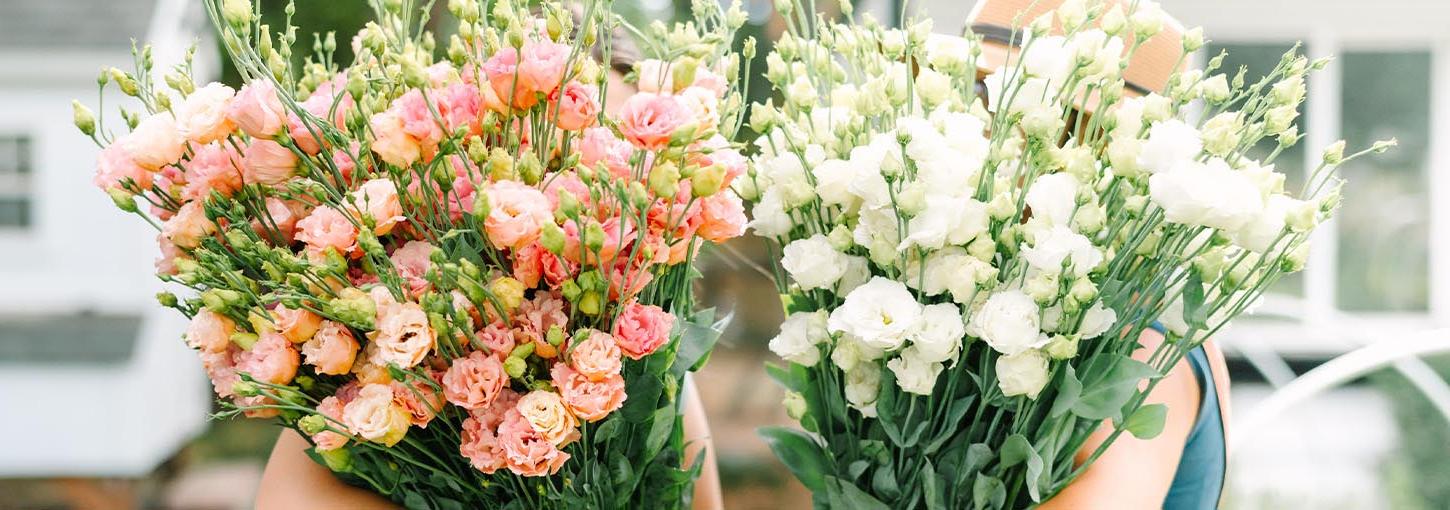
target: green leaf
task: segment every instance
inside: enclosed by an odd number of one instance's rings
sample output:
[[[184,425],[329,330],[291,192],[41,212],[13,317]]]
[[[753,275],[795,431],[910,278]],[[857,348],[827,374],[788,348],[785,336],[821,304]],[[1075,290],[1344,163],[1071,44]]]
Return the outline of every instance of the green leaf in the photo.
[[[864,460],[858,460],[850,464],[847,471],[853,482],[861,476],[870,465],[869,461],[862,459]]]
[[[431,508],[426,499],[422,494],[415,492],[410,492],[404,497],[403,506],[409,510],[425,510]]]
[[[615,451],[610,453],[610,477],[616,486],[626,486],[633,485],[629,483],[634,476],[633,466],[625,455],[618,451]]]
[[[1184,286],[1182,296],[1184,303],[1183,311],[1184,315],[1184,320],[1190,328],[1198,330],[1208,330],[1207,323],[1208,311],[1205,305],[1205,294],[1201,274],[1196,269],[1192,269]]]
[[[954,400],[947,411],[944,421],[946,425],[939,434],[925,445],[922,453],[929,455],[936,453],[948,440],[957,435],[958,426],[964,423],[965,415],[973,408],[972,404],[976,403],[976,395],[970,395]]]
[[[820,445],[811,437],[802,431],[783,427],[761,427],[757,432],[781,461],[806,487],[814,492],[824,491],[826,473],[830,471],[828,462],[824,456]]]
[[[619,433],[623,426],[624,421],[622,417],[615,415],[600,423],[593,432],[591,439],[595,444],[601,444],[613,438]]]
[[[889,506],[852,484],[835,477],[826,476],[824,480],[830,494],[832,502],[832,510],[838,509],[855,510],[891,510]]]
[[[764,364],[767,375],[778,383],[786,390],[799,392],[805,382],[798,379],[788,365],[783,366],[773,363],[767,362]]]
[[[1048,415],[1051,418],[1061,417],[1075,406],[1081,397],[1083,389],[1083,385],[1077,378],[1075,369],[1070,365],[1066,365],[1062,381],[1057,390],[1057,394]]]
[[[653,416],[649,433],[645,445],[645,452],[659,452],[669,438],[671,433],[674,429],[677,414],[673,405],[667,405],[656,410]]]
[[[878,466],[873,475],[871,487],[877,493],[888,499],[894,499],[900,496],[901,492],[893,469],[891,465]]]
[[[963,468],[963,472],[967,474],[977,473],[990,462],[993,457],[993,453],[990,447],[983,443],[974,443],[967,448],[966,459]]]
[[[1152,439],[1161,433],[1166,422],[1167,406],[1161,403],[1141,406],[1127,418],[1123,427],[1136,438],[1147,440]]]
[[[1121,414],[1121,408],[1135,394],[1139,382],[1147,378],[1159,376],[1151,366],[1126,356],[1113,354],[1100,356],[1090,360],[1083,370],[1084,374],[1082,396],[1072,408],[1073,413],[1083,418],[1094,420],[1114,418]]]
[[[698,369],[705,360],[719,339],[723,329],[717,329],[717,325],[712,323],[714,316],[714,310],[703,310],[688,320],[676,322],[676,328],[678,332],[679,342],[675,363],[670,367],[676,377],[683,377],[686,372]]]
[[[1001,481],[983,472],[976,477],[972,487],[974,506],[975,510],[994,510],[1002,508],[1005,504],[1006,494],[1005,487]]]
[[[1026,437],[1020,434],[1015,434],[1008,437],[1002,446],[1001,457],[1001,465],[1005,468],[1009,468],[1025,462],[1027,471],[1026,480],[1029,492],[1034,501],[1039,500],[1038,482],[1043,468],[1043,460],[1039,454]]]
[[[941,510],[945,509],[945,505],[942,490],[943,486],[938,486],[938,479],[935,469],[930,460],[926,460],[918,476],[922,481],[925,504],[928,510]]]
[[[780,298],[786,317],[797,312],[811,312],[816,310],[817,306],[808,296],[796,294],[780,294]]]

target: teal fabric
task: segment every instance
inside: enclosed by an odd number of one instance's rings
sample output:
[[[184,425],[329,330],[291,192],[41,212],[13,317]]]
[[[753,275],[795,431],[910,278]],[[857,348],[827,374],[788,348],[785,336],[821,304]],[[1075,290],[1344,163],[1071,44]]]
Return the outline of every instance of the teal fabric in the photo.
[[[1164,510],[1201,510],[1218,508],[1225,477],[1226,463],[1226,441],[1216,387],[1206,352],[1201,346],[1188,352],[1187,361],[1193,370],[1202,394],[1201,403],[1195,424],[1187,439],[1182,456],[1164,504]]]

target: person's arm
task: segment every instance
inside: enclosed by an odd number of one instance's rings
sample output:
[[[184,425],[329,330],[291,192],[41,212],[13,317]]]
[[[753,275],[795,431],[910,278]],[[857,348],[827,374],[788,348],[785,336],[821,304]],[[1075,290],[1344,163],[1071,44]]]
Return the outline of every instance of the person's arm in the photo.
[[[345,484],[334,476],[328,469],[313,462],[306,452],[311,445],[293,430],[285,428],[279,436],[273,451],[267,463],[256,497],[255,508],[259,510],[283,510],[301,508],[324,510],[328,509],[367,510],[393,510],[399,508],[374,493]]]
[[[684,398],[684,438],[686,443],[685,458],[685,465],[690,466],[703,449],[704,457],[701,474],[695,485],[693,509],[698,510],[720,510],[724,508],[715,451],[704,408],[695,384],[687,377],[682,397]]]
[[[1186,360],[1179,362],[1148,396],[1147,404],[1162,403],[1167,405],[1168,412],[1164,429],[1156,438],[1141,441],[1124,431],[1104,453],[1064,490],[1052,499],[1039,506],[1039,510],[1138,510],[1161,509],[1172,482],[1188,436],[1196,421],[1201,399],[1201,390],[1191,367]],[[1112,432],[1112,423],[1105,422],[1076,455],[1075,462],[1081,464]],[[1133,354],[1135,359],[1145,361],[1164,340],[1160,334],[1148,330],[1140,339],[1143,347]]]

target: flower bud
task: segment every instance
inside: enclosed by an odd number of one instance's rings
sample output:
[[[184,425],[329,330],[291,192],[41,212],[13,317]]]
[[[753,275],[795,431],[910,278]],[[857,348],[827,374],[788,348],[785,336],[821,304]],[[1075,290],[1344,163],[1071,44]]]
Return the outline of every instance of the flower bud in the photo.
[[[852,231],[844,225],[837,225],[831,231],[827,237],[828,241],[835,250],[843,252],[851,248],[854,244],[854,237]]]
[[[1339,140],[1325,148],[1322,157],[1323,163],[1328,166],[1337,166],[1344,160],[1344,151],[1347,143],[1343,140]]]
[[[73,123],[82,133],[88,136],[94,136],[96,128],[96,119],[94,113],[87,107],[78,101],[73,100],[72,104],[73,108]]]
[[[579,311],[587,315],[594,316],[600,314],[602,303],[602,299],[599,293],[595,291],[586,291],[578,302],[578,307]]]
[[[1070,287],[1070,295],[1081,302],[1089,302],[1096,298],[1098,294],[1098,288],[1089,278],[1077,278]]]
[[[792,391],[787,391],[782,402],[787,414],[791,419],[799,421],[805,416],[808,410],[807,403],[802,394]]]
[[[718,164],[714,164],[709,166],[697,169],[691,179],[692,195],[697,198],[701,198],[711,196],[717,193],[721,189],[726,172],[725,166]]]
[[[522,282],[514,278],[505,276],[497,278],[490,283],[490,290],[498,304],[503,307],[506,311],[513,311],[521,304],[524,298],[525,287]]]
[[[1054,335],[1049,343],[1045,346],[1044,350],[1049,357],[1056,360],[1065,360],[1077,356],[1080,339],[1077,335]]]
[[[1185,53],[1192,53],[1203,47],[1205,43],[1203,27],[1199,26],[1186,31],[1183,35],[1182,39],[1182,43]]]
[[[678,166],[673,163],[666,161],[667,162],[657,163],[651,168],[647,179],[650,191],[657,197],[674,197],[678,191],[680,175]]]
[[[235,29],[242,30],[249,26],[253,15],[253,8],[249,0],[223,0],[221,9],[224,20]]]
[[[1044,305],[1050,303],[1058,297],[1058,276],[1048,273],[1040,273],[1026,279],[1023,290],[1039,304]]]
[[[329,450],[323,450],[319,451],[314,449],[318,456],[322,458],[323,462],[331,471],[339,473],[347,473],[352,471],[353,466],[351,454],[346,448],[340,448]]]
[[[503,363],[504,369],[507,375],[511,378],[519,378],[523,376],[527,368],[526,362],[522,358],[509,357]],[[532,346],[534,344],[531,343],[526,345]]]
[[[244,397],[253,397],[259,395],[259,390],[256,384],[250,381],[242,380],[238,380],[232,384],[232,390],[236,395]]]
[[[326,418],[320,415],[315,414],[306,416],[298,420],[297,424],[299,429],[305,434],[309,435],[314,435],[326,430]]]

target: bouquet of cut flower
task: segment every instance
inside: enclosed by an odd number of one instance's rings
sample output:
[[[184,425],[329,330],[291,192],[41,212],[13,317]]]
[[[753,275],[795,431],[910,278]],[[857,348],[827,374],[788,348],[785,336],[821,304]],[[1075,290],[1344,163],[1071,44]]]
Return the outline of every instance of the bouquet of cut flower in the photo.
[[[163,292],[158,300],[193,319],[184,340],[198,352],[224,406],[221,415],[271,418],[311,439],[313,457],[342,477],[410,508],[558,508],[687,507],[701,461],[685,466],[679,391],[685,372],[699,368],[719,333],[711,312],[694,309],[692,263],[701,246],[742,235],[746,218],[741,200],[726,188],[747,162],[727,141],[738,127],[741,102],[731,79],[740,61],[726,48],[745,15],[714,2],[696,2],[693,23],[636,30],[654,55],[631,74],[640,87],[613,115],[600,102],[610,82],[595,56],[609,57],[609,36],[620,23],[607,1],[592,1],[577,10],[550,2],[532,10],[512,1],[449,1],[459,25],[442,61],[433,62],[434,38],[422,30],[429,9],[412,0],[371,1],[378,17],[351,41],[356,60],[344,68],[333,63],[334,35],[316,36],[312,55],[293,65],[297,26],[273,33],[249,0],[208,0],[205,4],[222,42],[246,81],[239,91],[218,83],[196,86],[188,61],[165,74],[165,90],[153,83],[150,49],[137,50],[134,74],[108,68],[99,79],[138,99],[147,112],[120,112],[131,131],[118,137],[77,102],[77,127],[103,147],[95,180],[122,210],[139,215],[159,229],[159,277],[197,292],[191,298]]]
[[[1181,70],[1184,57],[1205,45],[1198,29],[1168,41],[1177,58],[1158,93],[1134,93],[1124,77],[1134,53],[1165,30],[1166,19],[1155,3],[1066,1],[1057,9],[1003,33],[1011,43],[1006,63],[979,80],[985,45],[977,33],[959,37],[932,34],[930,19],[888,29],[865,15],[862,22],[830,22],[792,2],[777,3],[790,28],[769,56],[766,76],[783,101],[753,107],[750,122],[761,135],[754,167],[733,186],[752,206],[750,227],[779,251],[775,279],[788,316],[769,348],[789,363],[768,370],[788,391],[784,407],[805,431],[770,427],[761,433],[822,506],[832,508],[1026,508],[1042,502],[1064,488],[1124,432],[1148,439],[1162,430],[1166,408],[1143,403],[1155,384],[1191,350],[1247,309],[1279,278],[1304,266],[1309,234],[1336,209],[1341,184],[1331,171],[1346,159],[1342,142],[1329,148],[1297,197],[1284,193],[1285,176],[1273,169],[1274,156],[1300,139],[1294,120],[1305,93],[1305,74],[1326,64],[1289,53],[1262,81],[1217,73],[1223,56],[1209,60],[1205,69]],[[1144,361],[1133,358],[1141,335],[1157,321],[1166,327],[1166,340]],[[1079,452],[1104,425],[1112,436],[1099,447]],[[1252,149],[1264,144],[1277,148],[1259,160]]]

